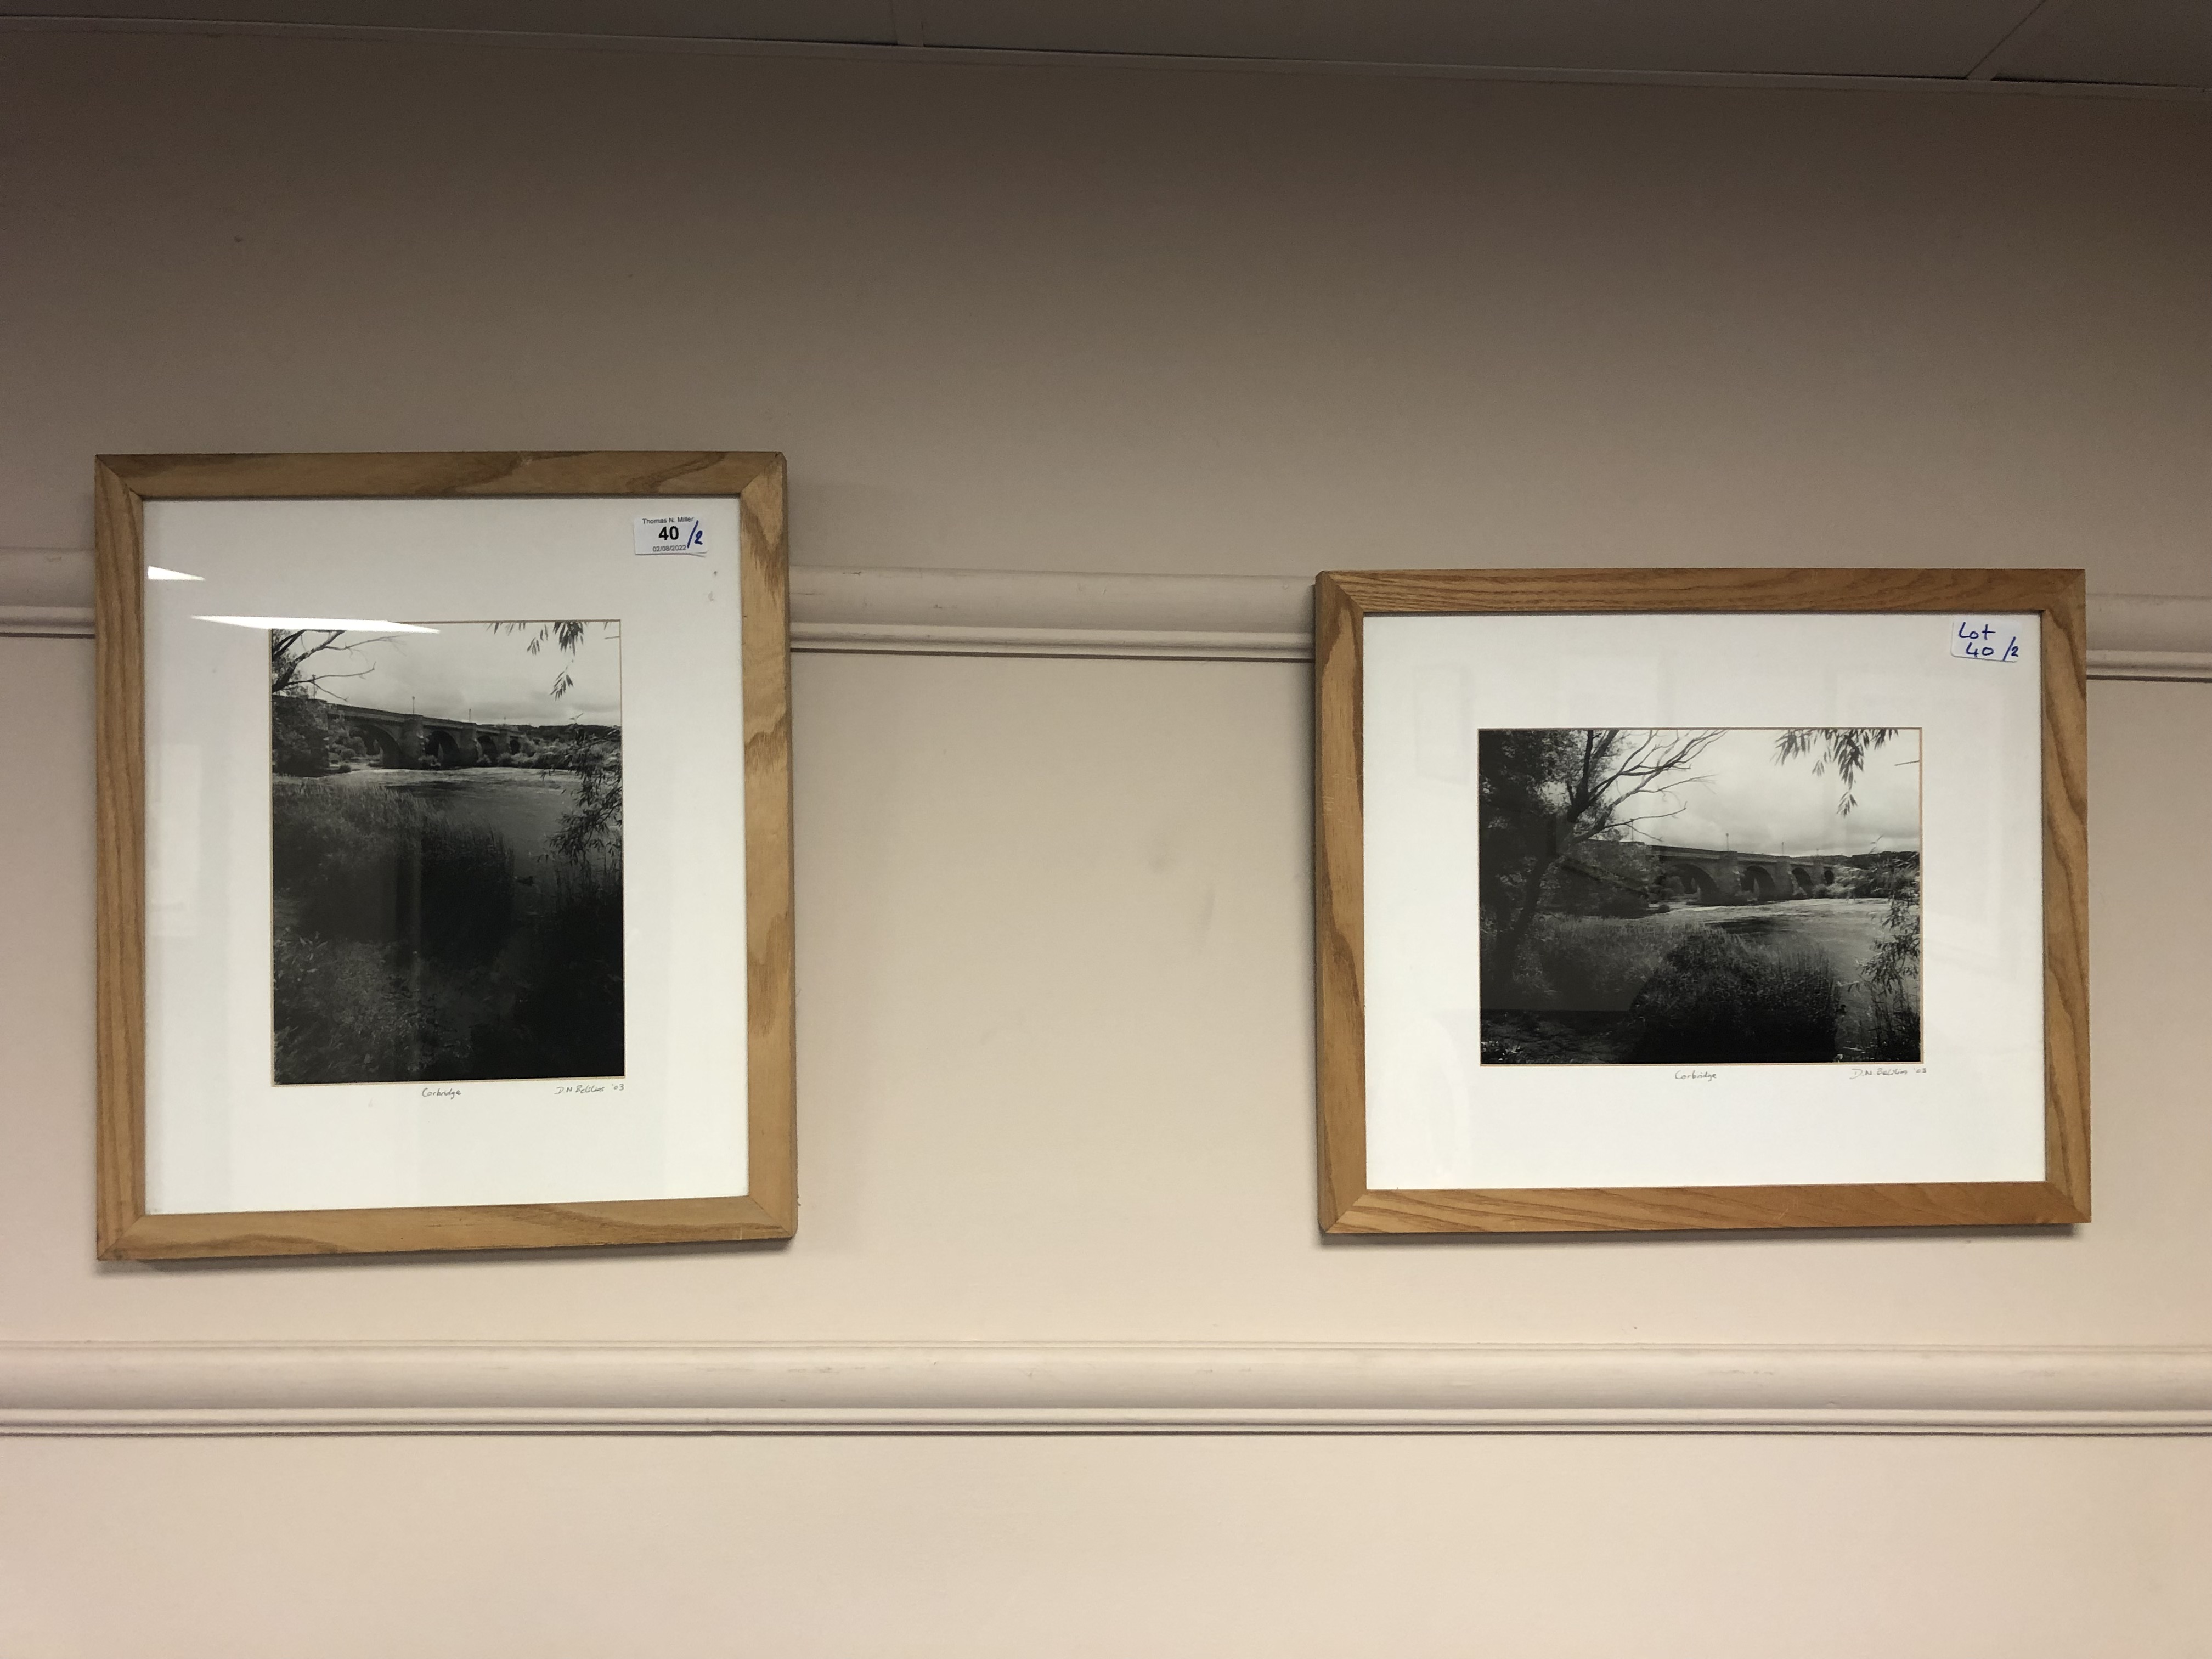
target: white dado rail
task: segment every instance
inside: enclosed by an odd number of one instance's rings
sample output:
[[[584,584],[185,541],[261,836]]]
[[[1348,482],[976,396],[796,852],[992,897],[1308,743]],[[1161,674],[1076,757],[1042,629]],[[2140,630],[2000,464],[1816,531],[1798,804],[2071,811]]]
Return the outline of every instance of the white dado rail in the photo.
[[[2212,1349],[1252,1345],[762,1345],[412,1343],[0,1343],[0,1434],[581,1433],[1020,1433],[1672,1432],[2204,1435],[2212,1432]]]
[[[793,647],[802,652],[1292,661],[1310,658],[1310,580],[1296,578],[838,568],[797,565],[792,571]],[[2091,595],[2089,676],[2100,678],[2212,680],[2212,599],[2136,595]],[[0,550],[0,635],[88,635],[89,556],[78,550]]]

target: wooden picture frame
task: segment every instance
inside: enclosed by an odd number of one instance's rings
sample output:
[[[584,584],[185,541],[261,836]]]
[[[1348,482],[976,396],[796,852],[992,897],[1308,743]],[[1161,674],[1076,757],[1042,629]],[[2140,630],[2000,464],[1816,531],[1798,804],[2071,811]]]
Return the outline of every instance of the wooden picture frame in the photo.
[[[1319,575],[1316,590],[1316,902],[1320,1226],[1334,1234],[1897,1227],[2076,1223],[2090,1216],[2087,924],[2085,603],[2081,573],[2057,570],[1702,569],[1339,571]],[[1432,617],[1596,618],[1608,616],[1717,617],[1914,617],[1929,613],[2033,615],[2040,653],[2041,1178],[1584,1186],[1382,1187],[1370,1181],[1369,1008],[1367,638],[1370,619]],[[2020,1136],[2033,1136],[2037,1101],[2017,1102]],[[2036,963],[2017,967],[2033,1007]]]
[[[104,1261],[678,1243],[790,1237],[796,1225],[787,559],[784,458],[774,452],[461,453],[102,456],[96,464],[97,1252]],[[678,498],[703,501],[738,527],[714,626],[729,642],[713,672],[742,696],[742,718],[732,698],[725,753],[741,757],[742,831],[726,852],[743,869],[714,878],[743,896],[742,961],[720,961],[715,984],[743,985],[743,1010],[727,1009],[720,1074],[742,1080],[744,1122],[718,1131],[745,1171],[744,1190],[688,1196],[598,1199],[570,1190],[535,1201],[174,1212],[149,1209],[149,994],[148,507],[159,503],[322,503],[359,513],[367,502],[519,502],[530,499],[619,517],[621,545],[593,545],[609,559],[630,557],[629,523]],[[694,1102],[710,1121],[723,1107]]]

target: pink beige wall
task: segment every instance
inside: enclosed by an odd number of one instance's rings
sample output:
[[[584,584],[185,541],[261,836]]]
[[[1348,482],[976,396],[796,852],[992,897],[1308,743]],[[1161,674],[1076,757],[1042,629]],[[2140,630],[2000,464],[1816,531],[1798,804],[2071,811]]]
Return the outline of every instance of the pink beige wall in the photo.
[[[796,558],[809,564],[1291,574],[1352,563],[2083,564],[2094,592],[2212,597],[2212,125],[2199,104],[899,66],[465,48],[0,33],[0,550],[84,547],[94,452],[280,448],[762,447],[791,457]],[[193,1267],[96,1266],[90,1253],[89,647],[77,640],[0,640],[0,1368],[10,1343],[446,1340],[1843,1345],[2194,1349],[2212,1347],[2212,684],[2099,684],[2092,696],[2097,1221],[2058,1233],[1322,1243],[1311,1224],[1304,671],[1296,665],[806,655],[796,664],[803,1224],[789,1248]],[[742,1653],[806,1655],[2212,1655],[2212,1439],[2132,1437],[1563,1436],[0,1438],[0,1656]]]

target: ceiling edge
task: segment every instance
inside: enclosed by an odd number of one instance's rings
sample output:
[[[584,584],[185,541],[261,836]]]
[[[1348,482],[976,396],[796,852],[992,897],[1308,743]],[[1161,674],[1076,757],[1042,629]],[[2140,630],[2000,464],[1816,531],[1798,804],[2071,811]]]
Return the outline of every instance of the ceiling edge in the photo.
[[[1414,64],[726,39],[709,37],[599,34],[274,22],[40,15],[0,15],[0,33],[58,33],[267,38],[340,42],[827,59],[888,63],[1030,67],[1078,67],[1628,86],[1684,87],[1770,90],[1863,91],[2212,102],[2212,88],[2145,84],[1846,75],[1613,70]]]

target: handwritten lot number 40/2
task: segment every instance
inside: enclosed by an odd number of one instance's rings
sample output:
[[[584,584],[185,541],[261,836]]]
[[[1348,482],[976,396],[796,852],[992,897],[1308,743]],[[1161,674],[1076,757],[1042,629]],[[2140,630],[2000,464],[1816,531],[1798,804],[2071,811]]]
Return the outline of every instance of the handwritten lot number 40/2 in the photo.
[[[1976,623],[1962,620],[1956,624],[1951,643],[1951,654],[1955,657],[1991,662],[2010,662],[2019,659],[2021,650],[2018,632],[1992,622]]]

